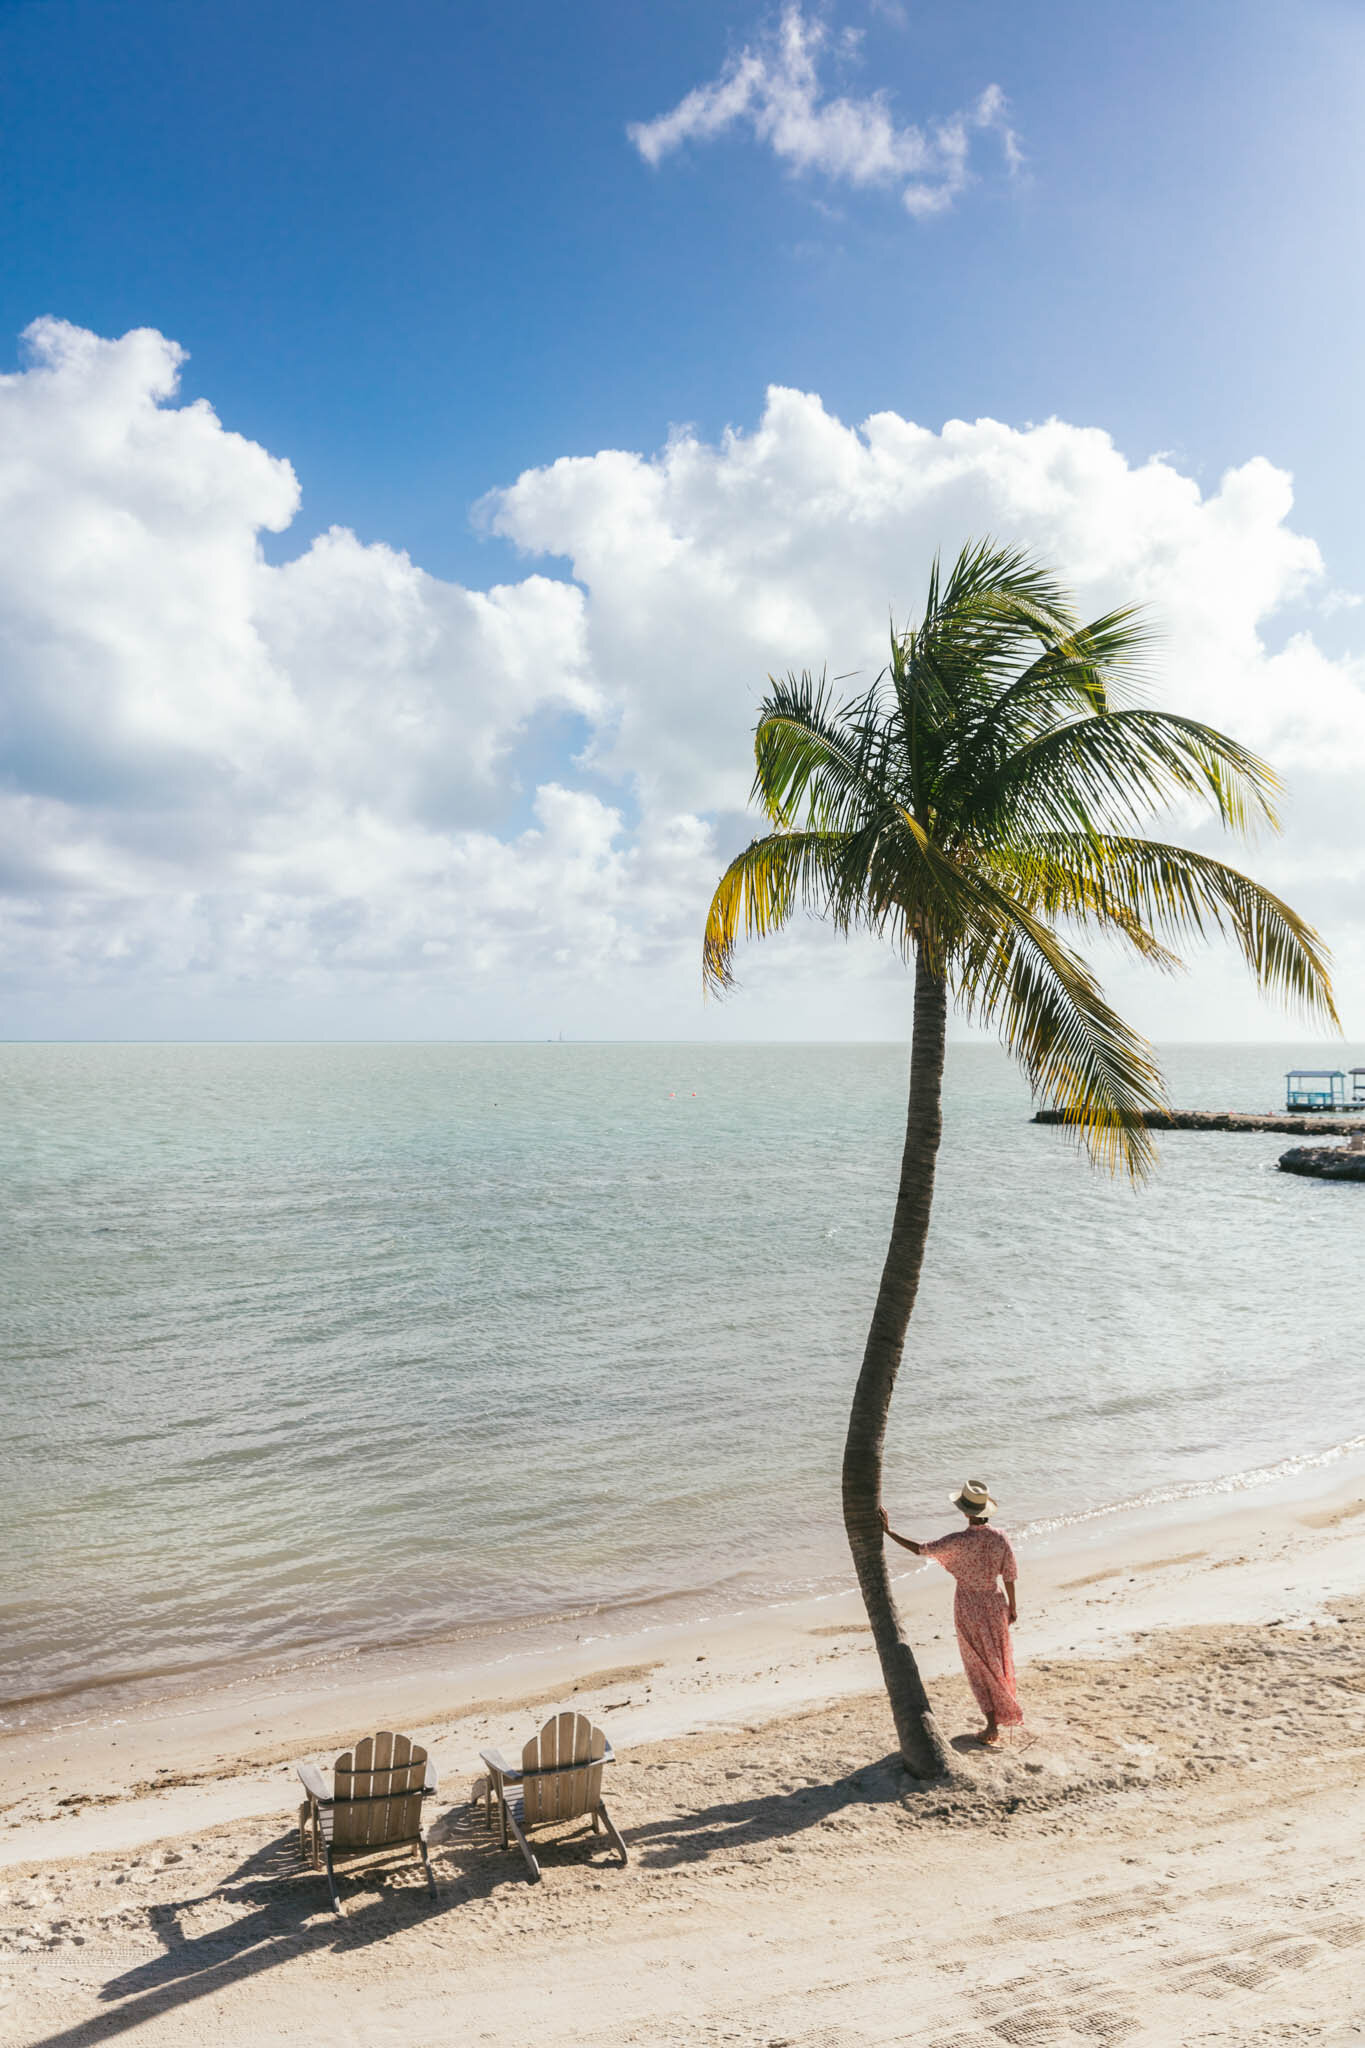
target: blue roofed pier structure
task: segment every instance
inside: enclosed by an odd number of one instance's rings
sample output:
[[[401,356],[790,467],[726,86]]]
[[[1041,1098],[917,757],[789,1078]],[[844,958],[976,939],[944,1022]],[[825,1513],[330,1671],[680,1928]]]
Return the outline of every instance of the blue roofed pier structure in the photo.
[[[1286,1107],[1287,1111],[1339,1113],[1347,1107],[1347,1076],[1344,1070],[1317,1070],[1295,1069],[1286,1074]],[[1365,1089],[1350,1105],[1365,1108]],[[1354,1070],[1352,1078],[1356,1079],[1363,1070]]]

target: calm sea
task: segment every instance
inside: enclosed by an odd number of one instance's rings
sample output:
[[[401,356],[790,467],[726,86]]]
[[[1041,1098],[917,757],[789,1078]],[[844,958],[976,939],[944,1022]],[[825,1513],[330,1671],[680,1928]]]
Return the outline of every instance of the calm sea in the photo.
[[[73,1706],[91,1685],[194,1682],[244,1660],[268,1664],[549,1616],[688,1599],[712,1612],[845,1579],[837,1481],[844,1417],[883,1250],[904,1116],[905,1050],[894,1046],[544,1045],[0,1046],[0,1419],[1,1693],[10,1719]],[[1330,1448],[1365,1431],[1359,1361],[1365,1190],[1278,1175],[1279,1137],[1171,1135],[1155,1182],[1137,1195],[1092,1171],[1059,1133],[1029,1125],[1026,1089],[994,1048],[950,1052],[944,1147],[929,1264],[892,1424],[888,1496],[900,1518],[939,1523],[946,1491],[968,1471],[992,1482],[1013,1526],[1193,1487]],[[1182,1106],[1277,1108],[1294,1048],[1178,1048],[1166,1055],[1173,1099]]]

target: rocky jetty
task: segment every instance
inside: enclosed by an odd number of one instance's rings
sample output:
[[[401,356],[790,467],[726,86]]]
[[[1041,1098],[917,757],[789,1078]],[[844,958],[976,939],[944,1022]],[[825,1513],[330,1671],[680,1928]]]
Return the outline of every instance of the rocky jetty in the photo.
[[[1281,1171],[1330,1180],[1365,1181],[1365,1150],[1352,1150],[1345,1147],[1305,1147],[1293,1147],[1280,1157],[1278,1164]]]
[[[1319,1113],[1295,1114],[1260,1114],[1237,1112],[1193,1111],[1152,1111],[1145,1116],[1145,1124],[1150,1129],[1252,1133],[1275,1133],[1308,1137],[1329,1136],[1347,1136],[1365,1129],[1365,1118],[1360,1114],[1341,1116]],[[1036,1111],[1032,1120],[1039,1124],[1062,1125],[1068,1122],[1065,1112],[1049,1109]],[[1341,1156],[1333,1150],[1331,1157]]]

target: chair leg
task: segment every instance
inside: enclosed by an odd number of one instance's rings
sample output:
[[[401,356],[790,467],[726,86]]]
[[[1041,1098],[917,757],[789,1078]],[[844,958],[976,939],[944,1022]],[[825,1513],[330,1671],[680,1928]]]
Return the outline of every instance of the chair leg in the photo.
[[[599,1802],[597,1810],[600,1813],[608,1835],[620,1856],[623,1868],[628,1862],[628,1853],[621,1837],[610,1817],[604,1803]]]
[[[299,1833],[301,1854],[306,1864],[315,1871],[322,1866],[321,1847],[320,1813],[315,1801],[310,1798],[301,1804],[299,1812]]]
[[[424,1837],[419,1835],[417,1845],[417,1849],[426,1872],[429,1892],[433,1900],[437,1897],[436,1885],[428,1854],[427,1845]]]
[[[508,1814],[504,1806],[504,1817],[505,1827],[510,1826],[527,1864],[531,1883],[539,1881],[541,1874],[539,1865],[521,1828],[513,1816]],[[506,1844],[506,1835],[504,1829],[504,1847]]]
[[[342,1908],[336,1884],[332,1851],[329,1844],[325,1852],[326,1861],[325,1865],[327,1881],[333,1909],[338,1916],[342,1916]]]

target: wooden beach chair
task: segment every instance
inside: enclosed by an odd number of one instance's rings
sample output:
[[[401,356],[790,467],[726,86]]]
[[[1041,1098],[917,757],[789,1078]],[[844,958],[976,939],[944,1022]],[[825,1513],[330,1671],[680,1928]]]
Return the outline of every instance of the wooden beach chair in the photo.
[[[524,1746],[520,1768],[509,1765],[495,1748],[479,1752],[488,1775],[475,1781],[473,1797],[484,1801],[487,1824],[492,1831],[495,1807],[504,1849],[508,1846],[509,1828],[525,1859],[532,1883],[540,1879],[541,1869],[526,1836],[535,1827],[590,1816],[594,1834],[605,1830],[625,1866],[629,1854],[601,1799],[603,1768],[616,1759],[604,1732],[581,1714],[566,1711],[550,1718]]]
[[[333,1910],[342,1913],[336,1882],[336,1863],[390,1856],[409,1850],[422,1860],[432,1898],[437,1893],[421,1823],[422,1802],[437,1790],[437,1773],[425,1750],[403,1735],[382,1731],[362,1740],[335,1760],[332,1791],[328,1791],[322,1774],[313,1763],[299,1763],[296,1768],[307,1795],[299,1810],[300,1849],[313,1869],[325,1868]]]

